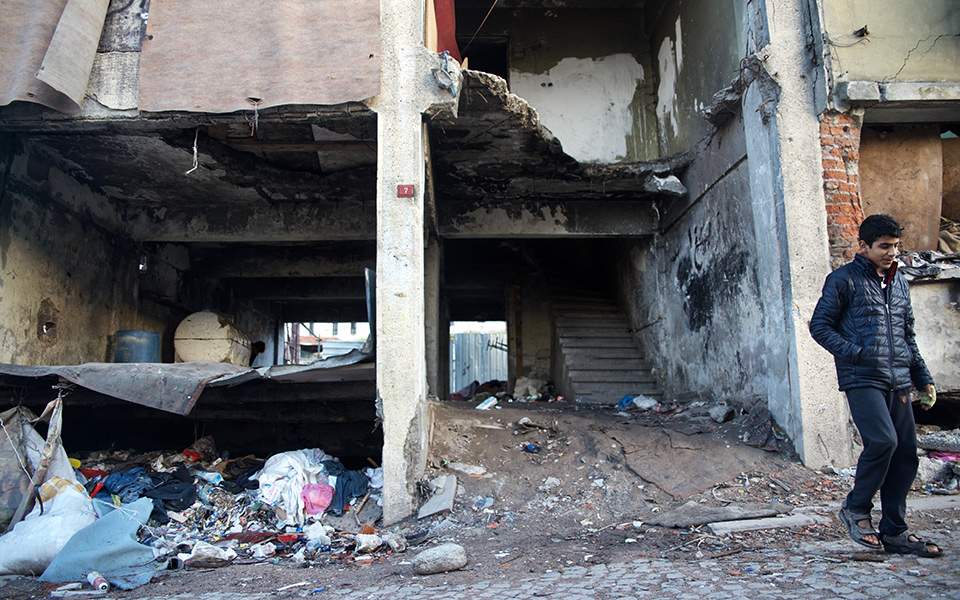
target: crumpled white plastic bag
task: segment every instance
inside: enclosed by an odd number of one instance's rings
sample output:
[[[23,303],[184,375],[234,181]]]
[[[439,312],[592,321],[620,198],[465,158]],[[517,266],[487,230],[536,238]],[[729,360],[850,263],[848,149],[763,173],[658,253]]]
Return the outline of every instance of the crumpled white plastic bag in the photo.
[[[287,522],[297,524],[305,523],[305,506],[300,494],[306,484],[317,483],[326,483],[326,473],[322,461],[334,459],[319,449],[303,449],[276,454],[268,458],[260,472],[253,477],[259,481],[259,497],[268,504],[282,508],[285,513]]]
[[[73,535],[96,520],[96,515],[92,502],[82,485],[55,476],[41,486],[42,512],[39,502],[32,511],[9,532],[0,538],[0,574],[40,575],[52,561]]]

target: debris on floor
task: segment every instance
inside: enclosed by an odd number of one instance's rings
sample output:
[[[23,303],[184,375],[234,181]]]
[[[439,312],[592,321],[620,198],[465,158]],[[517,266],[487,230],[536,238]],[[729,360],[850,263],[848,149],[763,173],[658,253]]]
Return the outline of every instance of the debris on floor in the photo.
[[[219,455],[213,437],[203,437],[180,452],[95,451],[75,460],[76,469],[65,459],[56,461],[58,427],[50,426],[45,455],[36,454],[46,444],[27,424],[36,417],[17,408],[4,414],[3,477],[41,480],[33,510],[0,539],[0,574],[39,575],[41,581],[59,583],[81,582],[91,571],[99,571],[107,584],[128,590],[146,584],[163,570],[218,567],[281,560],[302,564],[363,562],[355,555],[400,552],[406,549],[406,540],[388,536],[380,537],[372,526],[382,515],[382,468],[348,470],[339,460],[316,448],[283,452],[267,457]],[[456,489],[456,477],[449,476],[449,504]],[[36,465],[53,464],[49,478]],[[30,497],[9,502],[8,513]],[[79,591],[59,588],[59,595],[74,595]]]
[[[764,452],[743,443],[753,437],[777,440],[773,422],[761,410],[734,409],[733,418],[720,422],[708,413],[722,402],[663,406],[654,409],[513,403],[493,411],[476,412],[472,403],[460,402],[437,406],[437,421],[420,502],[421,514],[386,528],[381,524],[382,469],[353,470],[316,447],[263,456],[229,456],[208,436],[181,451],[147,452],[108,450],[80,456],[75,474],[99,518],[69,539],[41,579],[52,582],[45,595],[64,596],[93,593],[86,572],[97,569],[111,586],[127,590],[161,578],[167,591],[192,589],[198,569],[227,574],[242,588],[259,577],[255,568],[273,564],[287,575],[270,583],[270,593],[280,588],[296,594],[306,578],[298,569],[349,570],[352,579],[383,565],[399,576],[514,569],[540,572],[646,556],[716,558],[755,548],[789,550],[801,540],[843,540],[828,504],[839,502],[852,484],[852,468],[815,473],[777,452]],[[104,534],[124,540],[123,565],[114,563],[95,552]],[[956,456],[932,449],[925,458],[955,474]],[[916,484],[913,494],[932,495],[950,483]],[[134,514],[141,515],[124,529],[100,529]],[[56,500],[43,499],[44,513],[55,514]],[[80,584],[80,589],[66,589],[63,583]]]

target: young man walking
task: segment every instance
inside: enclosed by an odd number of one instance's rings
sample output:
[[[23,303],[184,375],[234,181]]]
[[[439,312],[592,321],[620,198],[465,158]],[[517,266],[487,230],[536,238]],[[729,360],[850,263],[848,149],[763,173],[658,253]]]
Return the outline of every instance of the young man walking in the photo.
[[[914,320],[907,281],[897,270],[896,258],[903,229],[890,215],[871,215],[862,222],[859,231],[859,252],[852,261],[828,275],[810,323],[810,332],[814,339],[834,356],[840,390],[845,392],[852,416],[863,441],[863,450],[859,458],[853,488],[842,505],[839,515],[853,540],[865,546],[893,553],[933,557],[942,555],[942,550],[935,544],[922,541],[909,532],[905,520],[906,498],[916,474],[918,465],[916,431],[909,393],[911,384],[921,391],[922,408],[926,410],[934,405],[936,394],[932,379],[915,343]],[[873,529],[870,515],[877,490],[880,494],[882,515],[878,531]]]

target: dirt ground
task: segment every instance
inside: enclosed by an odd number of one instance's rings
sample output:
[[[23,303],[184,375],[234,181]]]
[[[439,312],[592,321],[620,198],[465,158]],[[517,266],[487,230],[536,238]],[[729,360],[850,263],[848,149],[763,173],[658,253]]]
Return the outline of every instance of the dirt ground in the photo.
[[[381,585],[414,578],[409,562],[416,553],[439,542],[452,541],[465,547],[469,565],[459,571],[432,576],[424,581],[453,585],[487,579],[516,577],[569,567],[630,560],[639,556],[683,560],[728,556],[758,549],[795,549],[802,541],[842,539],[846,535],[834,518],[824,525],[713,536],[706,527],[672,529],[651,524],[659,515],[688,501],[716,507],[743,502],[774,502],[789,508],[818,507],[841,500],[853,481],[849,475],[806,470],[789,451],[765,451],[745,445],[747,414],[720,425],[704,416],[705,410],[624,411],[563,403],[511,404],[483,412],[466,402],[436,404],[427,478],[453,473],[460,483],[452,511],[420,520],[414,517],[389,528],[376,524],[377,533],[396,532],[411,540],[406,552],[394,553],[384,547],[371,554],[357,554],[349,547],[318,553],[315,559],[296,564],[281,546],[278,556],[253,564],[232,564],[221,568],[168,571],[148,585],[129,591],[112,590],[109,596],[127,598],[211,592],[272,592],[278,597],[300,597],[320,590]],[[24,578],[0,590],[15,600],[46,597],[55,587]],[[921,529],[935,527],[930,515],[917,515],[912,524]],[[917,487],[912,494],[929,493]],[[832,517],[832,508],[822,514]]]

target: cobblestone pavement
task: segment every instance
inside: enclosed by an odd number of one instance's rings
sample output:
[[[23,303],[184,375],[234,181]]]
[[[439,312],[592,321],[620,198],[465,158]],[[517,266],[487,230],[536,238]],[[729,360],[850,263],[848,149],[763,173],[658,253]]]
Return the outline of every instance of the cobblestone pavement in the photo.
[[[862,600],[866,599],[919,600],[934,598],[960,598],[960,555],[947,543],[948,554],[938,559],[880,555],[883,562],[855,560],[848,541],[806,546],[792,553],[773,550],[740,554],[723,558],[686,561],[640,558],[627,562],[585,567],[568,567],[562,572],[549,572],[538,575],[512,574],[471,583],[447,583],[455,574],[385,580],[382,585],[357,590],[345,582],[318,581],[287,590],[248,594],[232,591],[196,595],[160,596],[144,600],[254,600],[270,598],[307,598],[347,600],[402,600],[407,599],[456,600],[561,598],[567,600],[649,599],[654,600]]]

